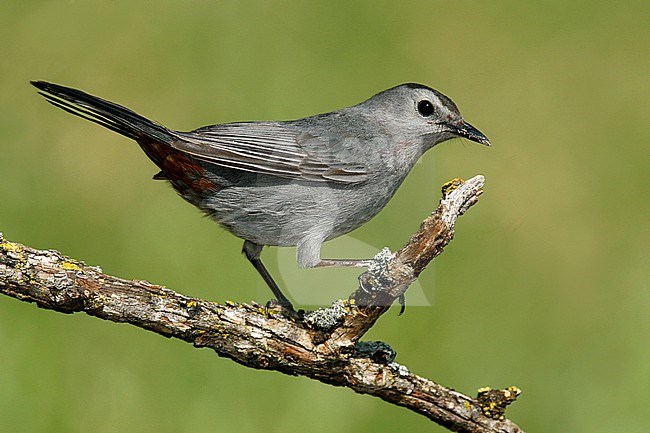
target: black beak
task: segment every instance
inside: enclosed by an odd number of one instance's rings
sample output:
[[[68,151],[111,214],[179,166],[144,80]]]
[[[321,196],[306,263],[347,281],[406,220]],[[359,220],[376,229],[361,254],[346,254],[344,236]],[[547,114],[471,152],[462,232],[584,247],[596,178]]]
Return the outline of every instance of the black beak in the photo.
[[[466,138],[472,141],[482,144],[486,146],[490,146],[491,144],[488,138],[482,133],[477,129],[465,121],[464,120],[454,125],[450,125],[450,132],[460,137]]]

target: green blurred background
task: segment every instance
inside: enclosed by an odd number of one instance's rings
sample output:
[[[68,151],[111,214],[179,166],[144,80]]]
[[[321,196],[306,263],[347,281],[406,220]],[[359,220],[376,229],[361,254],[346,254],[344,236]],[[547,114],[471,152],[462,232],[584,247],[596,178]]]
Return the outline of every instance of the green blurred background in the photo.
[[[366,338],[388,341],[398,352],[397,360],[419,374],[473,395],[479,387],[518,385],[524,393],[507,414],[528,432],[648,432],[649,367],[649,225],[649,2],[391,1],[313,2],[283,1],[169,1],[53,2],[7,1],[0,3],[0,229],[9,240],[60,251],[120,277],[146,279],[194,296],[213,300],[266,301],[269,296],[255,272],[239,254],[241,243],[180,199],[164,183],[150,181],[156,170],[133,142],[47,105],[27,81],[43,79],[80,88],[123,104],[171,127],[185,129],[226,121],[295,118],[354,104],[385,88],[407,81],[424,82],[448,94],[468,119],[491,138],[492,149],[454,139],[426,154],[386,209],[369,224],[326,248],[330,256],[347,256],[349,245],[399,248],[438,201],[440,184],[452,177],[487,176],[482,201],[458,222],[456,239],[418,282],[429,306],[411,306],[403,317],[389,311]],[[445,431],[423,417],[368,396],[279,373],[249,370],[214,354],[125,325],[116,325],[83,315],[66,316],[0,296],[0,432],[216,432]],[[291,281],[294,297],[327,280],[331,286],[330,301],[354,289],[355,272],[295,269],[289,252],[265,251],[275,274]]]

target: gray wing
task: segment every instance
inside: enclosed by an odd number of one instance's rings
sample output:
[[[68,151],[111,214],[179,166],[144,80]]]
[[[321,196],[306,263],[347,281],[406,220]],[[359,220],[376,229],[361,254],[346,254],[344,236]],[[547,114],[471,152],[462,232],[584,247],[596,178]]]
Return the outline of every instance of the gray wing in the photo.
[[[365,167],[357,162],[345,162],[341,160],[346,154],[341,147],[340,139],[335,141],[327,137],[317,136],[302,132],[298,128],[277,122],[251,122],[249,123],[235,123],[209,126],[185,133],[175,133],[179,140],[173,143],[173,147],[200,160],[230,168],[288,178],[347,184],[364,182],[368,177]]]

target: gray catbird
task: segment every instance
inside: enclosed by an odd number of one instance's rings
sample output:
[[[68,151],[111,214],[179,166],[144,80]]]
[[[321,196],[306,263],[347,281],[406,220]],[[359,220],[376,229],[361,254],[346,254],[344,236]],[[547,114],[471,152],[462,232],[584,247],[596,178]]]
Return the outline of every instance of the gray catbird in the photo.
[[[280,305],[292,309],[291,304],[278,287],[261,261],[260,254],[264,246],[297,246],[297,262],[304,267],[343,266],[366,267],[371,260],[320,259],[322,243],[354,230],[375,216],[389,201],[421,155],[436,144],[455,137],[462,137],[486,145],[490,144],[486,136],[464,120],[455,104],[440,92],[420,84],[403,84],[381,92],[355,106],[292,121],[231,123],[203,127],[189,132],[175,131],[153,122],[121,106],[74,89],[41,81],[31,82],[51,104],[135,140],[147,155],[162,170],[153,178],[167,180],[183,198],[200,209],[236,236],[244,239],[243,252],[269,286]]]

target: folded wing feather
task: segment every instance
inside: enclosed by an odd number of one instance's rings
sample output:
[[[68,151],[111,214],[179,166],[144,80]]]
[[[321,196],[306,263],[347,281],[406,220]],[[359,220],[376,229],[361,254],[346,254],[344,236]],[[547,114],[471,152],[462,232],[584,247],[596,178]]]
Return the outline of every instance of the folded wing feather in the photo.
[[[351,184],[363,182],[367,179],[367,174],[362,164],[337,161],[336,151],[330,146],[330,140],[317,137],[302,133],[298,130],[276,122],[217,124],[185,133],[177,133],[178,140],[172,144],[175,148],[200,160],[231,168],[289,178],[297,178],[305,180]]]

